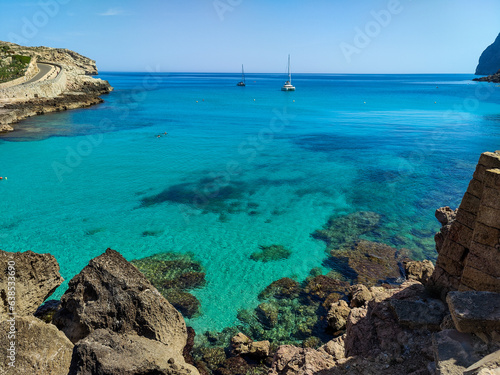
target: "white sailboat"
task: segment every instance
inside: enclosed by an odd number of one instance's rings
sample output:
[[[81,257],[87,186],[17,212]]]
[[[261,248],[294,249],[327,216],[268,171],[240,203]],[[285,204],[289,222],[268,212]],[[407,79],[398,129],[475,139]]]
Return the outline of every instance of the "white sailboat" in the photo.
[[[282,87],[281,90],[284,91],[295,91],[295,87],[291,84],[291,80],[290,61],[290,55],[288,55],[288,79]]]
[[[242,81],[238,82],[237,85],[238,86],[246,86],[245,78],[244,74],[243,63],[242,66]]]

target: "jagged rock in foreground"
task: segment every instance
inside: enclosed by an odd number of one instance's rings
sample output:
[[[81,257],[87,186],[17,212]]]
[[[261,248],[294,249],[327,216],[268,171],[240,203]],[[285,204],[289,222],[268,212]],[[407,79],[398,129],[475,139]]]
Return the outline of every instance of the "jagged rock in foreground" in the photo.
[[[475,74],[478,75],[490,75],[496,73],[500,68],[500,33],[496,39],[491,45],[486,48],[480,57],[478,65]]]
[[[132,374],[139,359],[131,357],[134,353],[138,353],[142,350],[147,350],[151,358],[157,358],[152,365],[162,366],[163,358],[172,359],[176,365],[190,370],[192,374],[199,374],[195,368],[185,363],[183,356],[183,350],[186,345],[187,333],[185,323],[181,315],[132,264],[128,262],[116,251],[107,248],[105,253],[91,260],[81,272],[70,281],[68,289],[61,299],[61,309],[54,315],[53,323],[66,334],[77,346],[73,360],[81,368],[113,368],[118,365],[119,371],[114,373]],[[106,337],[112,341],[105,353],[100,347],[107,344],[98,340]],[[97,330],[106,330],[110,333],[102,332],[91,334]],[[181,372],[168,372],[172,374],[185,374]],[[130,339],[136,335],[142,339]],[[108,363],[111,357],[116,362]],[[114,372],[101,372],[106,375]]]
[[[498,261],[500,253],[500,151],[482,153],[472,179],[457,211],[456,218],[451,225],[441,247],[437,248],[439,253],[436,264],[436,268],[430,280],[430,285],[444,298],[448,291],[463,291],[470,290],[500,292],[500,265]]]
[[[119,333],[135,333],[150,339],[160,341],[181,353],[186,343],[187,332],[183,318],[173,307],[140,272],[117,252],[108,248],[105,253],[91,260],[87,266],[69,282],[68,289],[61,298],[61,308],[54,317],[54,322],[68,337],[74,343],[89,335],[92,331],[103,328]]]
[[[318,374],[322,371],[330,369],[336,365],[336,363],[332,356],[327,353],[326,352],[309,348],[301,348],[290,345],[282,345],[275,354],[272,367],[268,375],[313,375]]]
[[[500,331],[500,293],[468,291],[470,292],[450,292],[447,296],[447,300],[454,323],[457,329],[461,332],[482,332],[486,333],[494,331]]]
[[[11,332],[11,322],[7,319],[0,322],[0,350],[2,354],[2,359],[0,362],[0,374],[43,374],[66,375],[69,369],[71,361],[73,349],[73,345],[67,337],[52,324],[48,324],[32,316],[17,316],[15,320],[15,338],[12,339],[8,337],[8,332]],[[10,367],[9,363],[11,360],[10,342],[14,342],[15,356],[15,367]]]
[[[14,312],[19,315],[30,315],[34,313],[42,302],[52,294],[59,285],[63,282],[63,278],[59,275],[59,266],[54,256],[47,254],[39,254],[29,251],[22,253],[11,253],[0,250],[0,260],[1,264],[0,277],[0,291],[2,291],[2,297],[0,300],[0,320],[6,319],[6,314],[10,312]],[[8,283],[13,280],[15,283],[15,300],[14,311],[9,311],[8,297],[9,287],[13,285]],[[9,276],[14,278],[9,281]]]
[[[171,348],[161,342],[152,340],[133,334],[119,334],[103,329],[98,329],[82,340],[75,346],[71,368],[68,375],[113,375],[117,374],[124,375],[149,374],[162,375],[192,375],[198,372],[190,365],[185,364],[183,360],[179,361],[177,353],[172,353]]]

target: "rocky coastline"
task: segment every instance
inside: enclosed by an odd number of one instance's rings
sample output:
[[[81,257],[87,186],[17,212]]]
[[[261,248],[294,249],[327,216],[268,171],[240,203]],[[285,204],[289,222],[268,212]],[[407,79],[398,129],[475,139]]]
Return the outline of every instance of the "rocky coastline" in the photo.
[[[35,61],[51,64],[59,68],[57,76],[44,81],[32,83],[25,83],[21,85],[0,89],[0,133],[15,130],[15,124],[29,117],[54,112],[87,107],[104,102],[100,95],[110,93],[113,89],[107,81],[92,77],[98,73],[95,61],[67,49],[43,47],[26,47],[0,41],[0,46],[8,49],[11,54],[29,56]]]
[[[485,82],[496,83],[500,83],[500,70],[495,74],[484,77],[476,78],[472,80],[474,81]]]
[[[0,252],[0,329],[2,338],[14,332],[13,340],[0,340],[0,349],[10,355],[10,361],[0,362],[0,373],[81,374],[259,375],[404,374],[420,375],[455,374],[492,374],[500,372],[500,267],[497,261],[500,250],[500,151],[482,154],[461,205],[455,210],[448,207],[439,208],[435,214],[442,227],[435,237],[438,258],[435,266],[429,261],[413,261],[406,250],[364,240],[360,236],[376,227],[379,217],[370,211],[352,214],[347,218],[333,218],[312,236],[325,242],[329,255],[325,262],[344,265],[347,272],[335,269],[325,275],[313,268],[309,277],[302,282],[287,278],[276,280],[259,294],[259,305],[253,310],[238,312],[239,325],[217,332],[197,332],[186,326],[183,315],[196,314],[198,306],[188,291],[205,285],[204,269],[193,256],[167,253],[129,262],[116,251],[109,249],[94,259],[72,280],[60,301],[46,300],[62,282],[57,262],[51,254]],[[15,293],[9,290],[14,275]]]

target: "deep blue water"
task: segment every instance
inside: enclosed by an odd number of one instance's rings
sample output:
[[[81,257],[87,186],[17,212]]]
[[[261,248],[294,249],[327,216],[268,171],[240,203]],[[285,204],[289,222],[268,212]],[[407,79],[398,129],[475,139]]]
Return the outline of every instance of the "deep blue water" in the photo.
[[[0,249],[11,251],[49,252],[57,257],[65,283],[54,295],[61,296],[68,280],[108,247],[118,250],[129,260],[167,251],[193,252],[206,269],[208,284],[193,293],[201,300],[203,315],[189,322],[196,330],[219,329],[235,323],[237,310],[256,306],[258,293],[271,282],[286,275],[303,281],[311,268],[320,266],[326,255],[325,244],[309,236],[332,216],[367,210],[382,214],[382,226],[372,240],[410,249],[416,259],[436,259],[432,235],[439,228],[433,210],[444,205],[458,206],[481,152],[500,149],[500,88],[490,84],[470,82],[470,75],[327,75],[295,74],[293,80],[296,92],[280,92],[285,76],[277,74],[247,74],[247,87],[236,87],[239,74],[138,74],[109,72],[99,75],[116,87],[103,104],[91,108],[47,115],[26,120],[13,132],[0,139],[0,176],[8,178],[0,181]],[[264,263],[248,258],[260,245],[281,244],[293,251],[289,259]],[[143,231],[155,232],[154,236],[143,236]]]

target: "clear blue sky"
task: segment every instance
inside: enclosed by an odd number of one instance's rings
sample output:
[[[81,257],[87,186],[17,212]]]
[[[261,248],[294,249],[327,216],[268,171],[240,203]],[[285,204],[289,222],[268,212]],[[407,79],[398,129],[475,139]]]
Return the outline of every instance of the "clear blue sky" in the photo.
[[[292,54],[292,68],[294,72],[351,73],[473,73],[481,52],[493,41],[500,31],[500,0],[273,0],[80,0],[0,0],[0,39],[35,46],[40,45],[69,48],[96,60],[100,71],[146,71],[150,69],[172,72],[236,72],[244,62],[246,72],[283,72],[286,68],[287,53]]]

